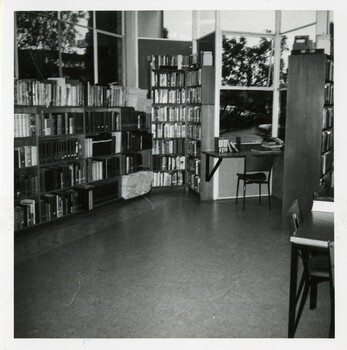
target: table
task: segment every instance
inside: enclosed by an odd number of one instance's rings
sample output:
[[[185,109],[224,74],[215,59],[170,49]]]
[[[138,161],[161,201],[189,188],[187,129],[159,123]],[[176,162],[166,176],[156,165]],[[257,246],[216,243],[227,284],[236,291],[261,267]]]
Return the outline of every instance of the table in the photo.
[[[328,250],[329,242],[334,240],[334,213],[322,212],[316,211],[310,213],[309,217],[305,217],[304,221],[290,238],[291,246],[291,257],[290,280],[289,312],[288,337],[293,338],[301,316],[301,311],[296,312],[296,308],[300,298],[301,289],[297,290],[297,276],[298,270],[299,250],[313,251],[318,250]]]
[[[248,155],[261,155],[266,154],[283,155],[283,152],[278,151],[266,150],[261,150],[261,146],[259,149],[259,145],[242,145],[242,151],[238,152],[220,153],[213,151],[202,151],[202,153],[206,155],[205,178],[205,182],[209,182],[220,165],[225,158],[244,158]],[[210,172],[210,158],[218,158],[217,162]]]

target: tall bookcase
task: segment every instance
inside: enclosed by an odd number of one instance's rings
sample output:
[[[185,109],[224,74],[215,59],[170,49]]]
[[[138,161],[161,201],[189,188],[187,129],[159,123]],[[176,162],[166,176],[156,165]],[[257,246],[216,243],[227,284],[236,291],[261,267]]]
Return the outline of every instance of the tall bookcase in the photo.
[[[204,182],[204,175],[205,159],[201,157],[201,150],[212,150],[214,146],[214,66],[200,66],[192,63],[192,56],[150,56],[151,75],[152,115],[152,131],[154,135],[153,154],[154,187],[185,185],[186,189],[192,190],[199,195],[201,199],[206,200],[212,199],[212,184]],[[180,139],[171,139],[170,128],[175,136],[180,136]],[[176,181],[175,170],[178,175]]]
[[[135,111],[133,107],[53,106],[48,107],[24,105],[31,102],[21,100],[22,105],[16,105],[14,111],[14,226],[17,231],[85,210],[89,210],[98,205],[120,198],[121,176],[145,169],[150,168],[152,141],[152,136],[149,132],[148,114]]]
[[[286,222],[286,213],[292,202],[298,198],[305,216],[311,209],[314,191],[324,183],[329,184],[333,182],[333,76],[333,62],[325,54],[305,54],[303,55],[290,55],[289,62],[286,131],[286,139],[284,163],[283,203],[282,207],[283,227]]]
[[[185,180],[186,159],[185,154],[186,122],[186,98],[185,77],[185,71],[182,66],[183,55],[182,59],[177,56],[153,56],[150,61],[151,73],[152,112],[153,156],[153,172],[154,176],[153,187],[163,187],[184,186]]]

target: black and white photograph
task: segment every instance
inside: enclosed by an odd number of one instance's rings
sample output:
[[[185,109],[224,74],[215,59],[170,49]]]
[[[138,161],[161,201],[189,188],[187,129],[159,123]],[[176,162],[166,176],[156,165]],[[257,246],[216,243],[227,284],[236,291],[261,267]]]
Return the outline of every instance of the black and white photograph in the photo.
[[[178,349],[279,349],[311,347],[343,350],[346,337],[344,317],[347,311],[345,274],[347,241],[346,145],[347,120],[345,108],[347,8],[341,1],[185,1],[66,1],[54,2],[1,0],[0,231],[0,294],[0,349]]]

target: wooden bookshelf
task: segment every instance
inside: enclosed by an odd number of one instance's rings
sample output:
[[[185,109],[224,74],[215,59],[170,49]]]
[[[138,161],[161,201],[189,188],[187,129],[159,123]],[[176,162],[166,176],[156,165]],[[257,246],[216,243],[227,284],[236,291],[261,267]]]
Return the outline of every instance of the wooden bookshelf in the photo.
[[[333,62],[325,54],[305,54],[303,55],[293,55],[289,57],[289,68],[287,101],[286,140],[284,162],[283,207],[283,225],[286,226],[286,212],[294,200],[298,199],[302,207],[304,216],[311,210],[314,192],[325,183],[333,183]]]

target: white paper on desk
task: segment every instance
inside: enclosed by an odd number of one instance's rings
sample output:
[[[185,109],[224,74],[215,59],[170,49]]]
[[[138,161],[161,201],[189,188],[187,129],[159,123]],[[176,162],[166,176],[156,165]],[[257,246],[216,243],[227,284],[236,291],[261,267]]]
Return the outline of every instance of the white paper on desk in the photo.
[[[312,211],[326,212],[333,213],[334,213],[334,202],[328,201],[322,201],[314,200],[313,202]]]

